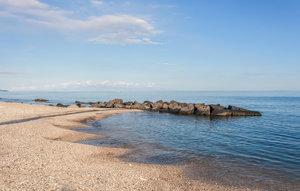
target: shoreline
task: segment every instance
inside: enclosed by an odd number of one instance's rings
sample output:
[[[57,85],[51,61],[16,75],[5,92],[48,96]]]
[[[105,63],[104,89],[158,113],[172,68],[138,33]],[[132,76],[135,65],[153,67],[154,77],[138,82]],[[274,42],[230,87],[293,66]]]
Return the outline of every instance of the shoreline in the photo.
[[[184,178],[179,169],[172,167],[155,165],[133,164],[120,161],[117,156],[126,153],[127,149],[98,147],[80,144],[72,142],[93,137],[89,134],[76,132],[67,128],[79,126],[83,127],[82,121],[88,119],[94,118],[98,112],[99,118],[113,114],[117,111],[115,110],[99,110],[93,114],[89,113],[74,114],[69,116],[44,118],[17,124],[0,125],[0,154],[1,160],[0,175],[0,190],[30,190],[34,189],[39,190],[80,190],[82,189],[91,190],[122,190],[197,190],[199,187],[196,182],[192,184]],[[2,114],[0,117],[1,122],[29,117],[55,113],[61,113],[77,110],[87,110],[80,108],[57,108],[53,107],[11,103],[0,103],[0,110]],[[219,190],[223,187],[216,186],[214,189],[210,185],[203,185],[202,188],[208,188],[211,190]]]
[[[21,120],[33,118],[35,120],[21,121],[18,123],[0,124],[0,156],[1,160],[0,173],[0,190],[30,190],[34,189],[43,190],[78,190],[82,189],[91,190],[121,190],[256,190],[252,188],[225,186],[221,184],[197,180],[193,180],[185,176],[183,170],[173,165],[164,165],[142,164],[128,162],[120,160],[119,156],[127,153],[130,149],[105,147],[99,147],[76,143],[77,141],[95,138],[95,135],[72,130],[73,128],[86,126],[86,120],[100,120],[107,117],[125,112],[135,112],[131,110],[107,109],[98,109],[88,112],[91,108],[59,108],[48,106],[33,105],[12,103],[6,103],[0,102],[0,123],[15,120]],[[66,114],[69,112],[83,112],[77,113]]]
[[[230,156],[217,157],[206,155],[180,151],[180,153],[173,152],[172,157],[163,159],[166,161],[159,160],[160,155],[156,149],[162,149],[161,154],[163,155],[164,151],[169,151],[175,148],[166,147],[158,143],[154,144],[149,142],[140,142],[132,136],[134,142],[130,142],[131,138],[123,139],[116,130],[110,129],[107,122],[102,122],[107,125],[102,126],[100,121],[99,124],[92,121],[87,128],[80,128],[78,132],[92,133],[98,135],[102,135],[97,138],[78,142],[89,145],[100,146],[115,148],[124,148],[129,149],[129,152],[121,156],[121,160],[128,162],[143,164],[173,165],[183,170],[184,174],[189,178],[200,181],[232,186],[244,187],[252,189],[258,188],[261,190],[296,190],[296,185],[300,186],[297,182],[298,176],[292,172],[277,168],[268,164],[254,164],[245,158],[229,157]],[[115,124],[111,121],[116,121],[121,120],[121,125],[125,116],[137,114],[129,114],[124,113],[112,117],[115,119],[108,119],[111,125]],[[130,123],[125,122],[127,126],[124,131],[130,127]],[[114,137],[114,133],[118,134],[118,136]],[[186,116],[177,116],[181,118]],[[148,112],[151,116],[152,112]],[[118,132],[122,129],[118,128]],[[151,154],[151,152],[155,152],[155,154]],[[219,176],[222,174],[226,176]],[[121,139],[116,139],[118,137]]]

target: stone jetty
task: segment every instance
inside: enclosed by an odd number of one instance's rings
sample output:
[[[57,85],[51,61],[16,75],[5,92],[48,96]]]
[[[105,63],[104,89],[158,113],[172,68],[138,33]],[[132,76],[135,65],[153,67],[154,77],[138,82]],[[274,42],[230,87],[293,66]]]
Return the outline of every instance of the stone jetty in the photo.
[[[79,107],[86,105],[97,108],[114,108],[135,109],[144,110],[156,112],[161,112],[174,114],[185,115],[195,115],[212,117],[215,116],[221,116],[225,117],[236,116],[261,116],[261,113],[257,111],[253,111],[239,107],[228,105],[230,106],[223,106],[219,104],[212,104],[208,105],[201,103],[181,103],[173,100],[173,101],[168,102],[160,100],[156,102],[147,101],[140,103],[136,101],[132,102],[125,102],[121,99],[114,99],[107,102],[91,102],[87,103],[76,101],[75,104]]]

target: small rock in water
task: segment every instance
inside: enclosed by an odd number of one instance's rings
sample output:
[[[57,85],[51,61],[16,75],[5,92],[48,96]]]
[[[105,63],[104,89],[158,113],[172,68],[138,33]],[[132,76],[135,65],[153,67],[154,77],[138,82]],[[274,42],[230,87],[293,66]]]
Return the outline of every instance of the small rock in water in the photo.
[[[59,103],[55,106],[60,107],[68,107],[68,105],[64,105],[64,104]]]
[[[32,101],[39,102],[48,102],[49,100],[41,98],[37,98]]]

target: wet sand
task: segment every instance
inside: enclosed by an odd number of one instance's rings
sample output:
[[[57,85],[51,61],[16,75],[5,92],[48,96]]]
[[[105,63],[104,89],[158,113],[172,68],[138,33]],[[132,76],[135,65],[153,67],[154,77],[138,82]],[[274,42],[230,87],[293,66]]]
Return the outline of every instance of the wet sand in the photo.
[[[119,156],[123,155],[131,151],[127,149],[117,148],[99,147],[74,143],[81,140],[92,139],[95,135],[71,130],[71,128],[84,127],[87,120],[99,119],[124,112],[134,112],[135,110],[102,109],[80,108],[73,107],[69,108],[63,108],[12,103],[0,103],[0,190],[222,190],[255,190],[244,187],[236,187],[215,182],[208,182],[201,180],[196,180],[189,178],[183,170],[177,166],[173,165],[166,165],[144,164],[128,162],[120,160]]]

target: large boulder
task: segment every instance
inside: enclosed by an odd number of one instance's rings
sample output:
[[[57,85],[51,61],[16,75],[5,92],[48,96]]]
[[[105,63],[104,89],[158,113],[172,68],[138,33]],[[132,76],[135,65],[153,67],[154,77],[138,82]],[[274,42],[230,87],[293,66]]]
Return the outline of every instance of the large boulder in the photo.
[[[139,103],[140,102],[135,101],[131,107],[132,109],[136,109],[143,110],[144,107],[143,104]]]
[[[180,114],[185,115],[193,115],[195,111],[195,105],[193,104],[181,104],[181,108],[179,112]]]
[[[165,103],[161,100],[158,101],[151,104],[151,108],[152,106],[151,110],[154,111],[160,111],[163,107],[163,103]]]
[[[211,114],[211,107],[209,105],[201,104],[196,104],[194,105],[195,109],[194,114],[199,115],[210,116]]]
[[[131,107],[135,104],[132,102],[124,102],[124,105],[126,109],[134,109]]]
[[[134,104],[134,102],[124,102],[124,105],[129,105],[130,106]]]
[[[106,108],[113,108],[114,106],[114,104],[123,104],[123,100],[121,99],[114,99],[112,100],[111,100],[106,104]]]
[[[181,104],[180,103],[173,100],[172,100],[169,105],[169,112],[174,114],[178,114],[181,109]]]
[[[159,107],[158,111],[161,112],[169,112],[169,103],[167,102],[163,102],[161,107]]]
[[[161,100],[160,100],[156,102],[155,101],[153,108],[157,109],[158,110],[164,109],[163,108],[163,104],[165,103]]]
[[[143,110],[151,110],[153,107],[153,103],[149,101],[145,101],[142,105],[143,105]]]

